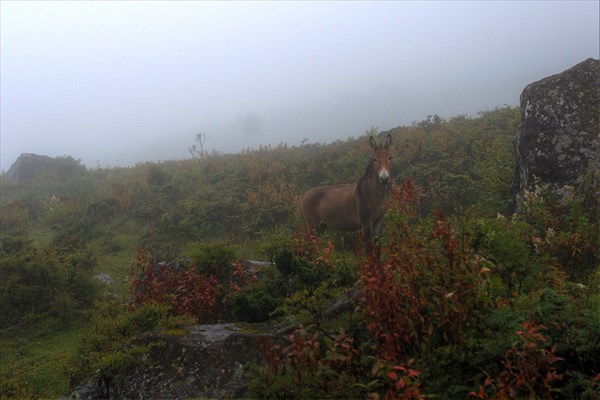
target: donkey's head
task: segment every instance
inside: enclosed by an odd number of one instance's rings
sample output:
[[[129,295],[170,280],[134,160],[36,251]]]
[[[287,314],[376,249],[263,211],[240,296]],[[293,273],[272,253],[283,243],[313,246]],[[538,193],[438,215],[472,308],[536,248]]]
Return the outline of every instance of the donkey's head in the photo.
[[[379,178],[379,182],[383,185],[387,185],[390,180],[391,164],[391,156],[389,150],[392,140],[391,134],[388,134],[383,144],[377,145],[376,141],[373,135],[369,137],[369,142],[373,150],[372,159],[373,164],[374,162],[374,168]]]

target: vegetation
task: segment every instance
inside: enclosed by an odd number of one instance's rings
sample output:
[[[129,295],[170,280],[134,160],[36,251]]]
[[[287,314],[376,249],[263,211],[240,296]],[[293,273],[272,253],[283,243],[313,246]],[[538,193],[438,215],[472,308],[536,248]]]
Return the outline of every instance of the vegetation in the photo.
[[[258,322],[273,318],[293,318],[301,326],[288,336],[288,345],[268,349],[269,366],[256,366],[249,375],[249,396],[264,398],[530,398],[600,398],[600,226],[588,199],[574,197],[565,205],[540,188],[525,195],[518,215],[511,215],[515,205],[512,190],[514,163],[512,141],[519,118],[518,109],[507,107],[485,112],[474,118],[461,116],[447,120],[434,116],[410,126],[393,129],[394,179],[378,256],[365,255],[356,235],[330,232],[319,238],[304,234],[297,204],[302,192],[315,185],[356,181],[363,171],[369,146],[364,137],[328,144],[267,147],[231,155],[208,154],[200,145],[189,160],[140,164],[133,167],[87,170],[70,156],[56,160],[59,167],[18,186],[1,181],[0,320],[0,397],[58,396],[94,375],[107,388],[119,386],[119,371],[144,360],[145,346],[126,346],[136,335],[157,327],[184,332],[186,324],[222,321]],[[360,293],[356,309],[333,317],[326,313],[330,303],[348,291]],[[272,264],[249,268],[241,259],[265,259]],[[93,277],[102,272],[115,280],[107,286]]]
[[[252,395],[263,398],[336,398],[344,394],[352,398],[425,398],[433,395],[443,398],[552,398],[593,399],[599,396],[600,308],[598,263],[590,264],[585,286],[568,277],[573,270],[567,265],[583,266],[586,262],[575,254],[561,261],[561,251],[541,250],[534,223],[525,222],[517,216],[490,218],[461,214],[448,218],[439,213],[425,219],[418,218],[419,190],[409,181],[392,192],[386,237],[382,238],[381,261],[371,255],[358,261],[362,302],[358,315],[326,324],[314,322],[299,329],[289,336],[289,346],[281,348],[274,346],[270,366],[255,369],[251,385]],[[560,233],[576,241],[580,236],[576,229]],[[598,242],[596,237],[586,245],[595,246]],[[552,237],[542,240],[548,244]]]

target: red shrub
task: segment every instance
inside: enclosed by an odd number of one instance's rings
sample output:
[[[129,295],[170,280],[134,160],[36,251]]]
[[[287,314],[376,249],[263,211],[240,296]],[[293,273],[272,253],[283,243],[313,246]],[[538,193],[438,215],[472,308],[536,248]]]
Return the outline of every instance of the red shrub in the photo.
[[[485,268],[482,259],[473,253],[465,238],[455,232],[451,223],[440,214],[434,214],[431,225],[415,224],[419,191],[407,180],[401,189],[393,188],[389,206],[390,222],[382,247],[381,261],[376,257],[368,257],[362,262],[363,304],[368,322],[367,328],[378,344],[378,362],[388,367],[386,398],[407,398],[420,396],[418,389],[418,371],[409,367],[412,359],[422,353],[426,346],[460,345],[464,341],[468,326],[475,323],[474,318],[477,309],[486,306],[487,298],[484,293],[489,269]]]
[[[504,368],[495,379],[487,377],[484,384],[479,388],[478,392],[470,392],[468,396],[479,399],[498,399],[535,398],[552,399],[553,387],[554,382],[562,380],[562,375],[558,374],[556,368],[553,364],[563,359],[555,355],[555,346],[548,348],[547,339],[541,332],[548,329],[544,326],[529,322],[522,322],[523,330],[515,332],[519,339],[519,343],[506,351],[502,364]]]
[[[390,206],[393,220],[390,237],[384,247],[385,251],[381,262],[374,258],[367,258],[362,266],[364,308],[369,320],[368,328],[380,344],[382,357],[393,362],[403,362],[410,356],[420,351],[421,346],[433,339],[439,342],[460,342],[463,338],[465,328],[472,320],[473,314],[485,299],[481,292],[485,286],[487,269],[483,267],[481,258],[473,254],[469,246],[453,230],[450,222],[440,214],[435,215],[430,227],[413,227],[408,225],[416,213],[417,190],[408,180],[400,190],[393,190]]]
[[[153,302],[169,306],[174,315],[191,315],[201,322],[213,321],[225,317],[228,312],[228,303],[230,298],[252,279],[246,272],[240,262],[233,265],[232,278],[206,273],[199,273],[193,263],[175,268],[171,268],[165,265],[158,265],[140,248],[132,278],[133,306]]]
[[[498,399],[519,398],[533,396],[546,399],[552,399],[552,386],[553,382],[561,380],[562,376],[558,374],[553,364],[562,359],[554,354],[556,350],[554,346],[548,349],[546,344],[547,338],[541,333],[548,329],[544,326],[529,322],[522,323],[523,330],[515,332],[519,339],[519,345],[507,350],[503,362],[504,368],[497,378],[497,391],[496,395]]]

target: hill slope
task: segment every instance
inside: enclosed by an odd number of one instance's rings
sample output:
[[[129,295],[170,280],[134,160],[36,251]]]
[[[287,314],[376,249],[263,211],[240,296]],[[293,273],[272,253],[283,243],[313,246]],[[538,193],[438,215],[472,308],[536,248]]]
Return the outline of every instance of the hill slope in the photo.
[[[67,392],[67,372],[71,383],[79,383],[95,373],[114,388],[125,370],[144,367],[143,358],[161,348],[132,345],[131,339],[148,330],[161,329],[169,334],[184,336],[189,324],[222,320],[261,321],[275,315],[308,325],[288,339],[298,347],[282,349],[294,365],[276,361],[284,369],[255,370],[249,390],[275,397],[292,393],[300,378],[306,391],[295,396],[319,397],[325,389],[362,396],[407,387],[414,393],[452,393],[463,396],[482,387],[480,395],[516,389],[523,395],[559,384],[564,393],[582,393],[591,383],[600,353],[598,325],[597,224],[575,198],[567,208],[542,191],[524,200],[528,217],[510,216],[514,206],[512,179],[515,169],[512,141],[519,121],[519,109],[507,107],[485,112],[474,118],[460,116],[446,120],[433,116],[412,126],[393,128],[393,189],[391,193],[380,262],[352,252],[356,236],[332,233],[323,240],[304,236],[297,203],[302,193],[314,185],[354,182],[362,175],[369,154],[367,136],[328,144],[267,147],[230,155],[209,155],[190,160],[140,164],[133,167],[87,170],[71,157],[56,160],[72,173],[66,177],[51,169],[17,185],[1,177],[1,303],[3,344],[26,348],[19,335],[32,342],[70,330],[82,335],[80,343],[52,378],[31,365],[26,351],[4,353],[2,396],[53,396]],[[335,319],[323,319],[323,307],[338,295],[352,288],[370,288],[360,308]],[[511,362],[530,369],[549,372],[547,378],[523,378],[521,387],[510,380],[520,379]],[[258,258],[276,261],[274,265],[244,268],[236,259]],[[99,273],[108,273],[115,282],[106,286],[92,278]],[[36,382],[64,382],[48,393]],[[528,353],[528,342],[540,347],[540,353]],[[571,377],[563,385],[552,374]],[[325,375],[309,373],[316,364]],[[404,332],[394,338],[385,332]]]

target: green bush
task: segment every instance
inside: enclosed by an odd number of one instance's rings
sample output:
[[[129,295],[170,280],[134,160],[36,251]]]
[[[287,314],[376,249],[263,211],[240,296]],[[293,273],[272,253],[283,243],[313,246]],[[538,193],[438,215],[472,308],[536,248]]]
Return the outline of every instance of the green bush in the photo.
[[[525,222],[500,216],[495,219],[487,219],[475,220],[471,225],[473,232],[469,233],[473,236],[472,243],[476,251],[490,262],[489,266],[495,275],[501,278],[506,291],[505,295],[511,296],[513,292],[518,293],[528,292],[537,287],[543,282],[543,277],[541,272],[543,264],[547,264],[548,261],[535,256],[531,240],[532,232],[531,227]]]
[[[280,306],[284,298],[282,293],[277,293],[276,291],[270,290],[269,285],[257,284],[247,288],[235,296],[233,300],[233,315],[235,320],[245,322],[260,322],[268,320],[276,309]]]
[[[83,336],[76,352],[67,365],[71,389],[80,384],[85,380],[94,377],[100,379],[107,390],[118,382],[120,372],[139,361],[150,349],[144,346],[125,346],[137,334],[151,330],[158,327],[162,321],[168,321],[168,308],[151,303],[135,308],[129,312],[118,301],[104,301],[97,304],[97,313],[87,331]]]
[[[196,243],[191,246],[190,256],[195,263],[198,272],[222,277],[231,278],[232,270],[232,264],[237,258],[236,252],[230,244],[219,242],[214,242],[210,243]]]
[[[68,254],[59,253],[54,247],[40,248],[30,247],[22,243],[16,247],[21,251],[8,253],[3,252],[0,256],[0,274],[3,278],[0,283],[0,313],[3,317],[0,323],[0,329],[21,323],[36,325],[43,324],[48,328],[64,327],[83,316],[93,303],[98,290],[98,283],[93,280],[92,273],[96,260],[90,253],[79,252]]]

